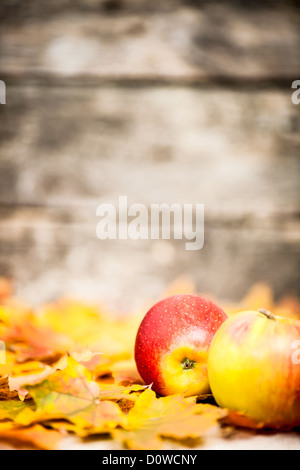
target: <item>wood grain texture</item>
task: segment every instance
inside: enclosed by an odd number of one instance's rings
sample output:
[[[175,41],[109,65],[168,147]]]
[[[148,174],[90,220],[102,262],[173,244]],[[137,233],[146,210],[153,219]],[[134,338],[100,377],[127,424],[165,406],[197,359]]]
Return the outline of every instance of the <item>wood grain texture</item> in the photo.
[[[130,79],[134,80],[163,79],[210,83],[214,79],[231,81],[240,80],[262,82],[283,80],[287,83],[297,75],[300,67],[300,54],[297,46],[300,42],[300,29],[299,10],[289,4],[275,8],[245,8],[229,4],[223,5],[217,2],[203,4],[201,8],[195,8],[190,2],[168,2],[149,7],[146,3],[132,2],[115,2],[116,7],[112,15],[109,9],[109,2],[88,2],[84,8],[84,2],[61,2],[47,2],[46,7],[33,0],[22,6],[17,1],[15,8],[1,7],[6,20],[2,24],[0,69],[4,76],[18,78],[39,76],[47,80],[58,77],[81,77],[83,84],[86,77],[102,79]]]
[[[265,3],[236,1],[225,3],[170,0],[149,5],[147,1],[53,0],[44,4],[36,0],[24,2],[3,0],[1,4],[0,72],[7,85],[7,104],[0,107],[0,273],[14,277],[19,294],[35,303],[69,292],[92,298],[104,297],[125,311],[149,298],[156,298],[177,275],[186,274],[195,278],[199,291],[238,300],[257,279],[269,282],[277,295],[290,291],[299,293],[299,233],[300,119],[299,108],[291,103],[291,81],[299,77],[300,11],[295,2]],[[96,208],[102,201],[117,204],[119,195],[127,195],[130,203],[201,203],[205,203],[205,246],[200,252],[186,252],[182,241],[99,241],[96,237]]]
[[[142,309],[162,296],[167,287],[176,277],[185,276],[195,281],[198,292],[223,300],[239,300],[255,282],[264,281],[270,284],[277,296],[289,293],[299,293],[299,264],[300,260],[299,241],[299,221],[291,218],[274,220],[266,219],[239,219],[209,220],[209,213],[205,228],[205,245],[201,251],[185,251],[185,240],[109,240],[101,241],[96,238],[96,219],[94,206],[79,209],[75,208],[19,208],[13,215],[11,209],[5,217],[2,213],[0,228],[0,258],[1,272],[14,278],[19,295],[35,305],[63,295],[69,295],[90,300],[104,300],[121,312],[125,313],[136,308]]]
[[[143,89],[104,87],[94,89],[70,88],[14,87],[8,89],[9,105],[2,108],[2,146],[0,152],[1,185],[0,200],[4,203],[53,204],[96,203],[125,194],[134,201],[145,203],[187,201],[207,204],[209,211],[234,211],[266,214],[280,211],[297,212],[299,197],[299,177],[300,119],[297,107],[291,104],[290,90],[240,91],[225,90],[221,88],[199,89],[180,87],[168,89],[158,87]]]

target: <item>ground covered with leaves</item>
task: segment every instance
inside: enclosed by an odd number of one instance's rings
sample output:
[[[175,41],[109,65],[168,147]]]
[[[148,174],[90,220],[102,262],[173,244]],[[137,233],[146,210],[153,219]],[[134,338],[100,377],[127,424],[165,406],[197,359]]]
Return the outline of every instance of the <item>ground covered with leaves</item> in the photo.
[[[136,333],[139,325],[150,304],[142,312],[120,315],[102,306],[67,298],[33,309],[13,295],[11,283],[5,279],[0,279],[0,336],[2,348],[0,366],[0,441],[8,442],[15,446],[25,446],[42,449],[59,449],[65,436],[71,433],[84,440],[90,438],[116,440],[123,448],[160,450],[168,439],[187,446],[199,445],[213,426],[225,426],[231,421],[228,412],[216,406],[211,396],[186,398],[180,395],[159,398],[151,388],[151,384],[144,384],[139,376],[134,363],[133,352]],[[251,288],[245,298],[237,304],[232,305],[213,299],[230,315],[245,309],[257,309],[263,307],[281,315],[300,318],[300,305],[298,299],[287,297],[275,302],[270,288],[262,283]],[[194,285],[179,279],[160,298],[176,293],[195,292]]]

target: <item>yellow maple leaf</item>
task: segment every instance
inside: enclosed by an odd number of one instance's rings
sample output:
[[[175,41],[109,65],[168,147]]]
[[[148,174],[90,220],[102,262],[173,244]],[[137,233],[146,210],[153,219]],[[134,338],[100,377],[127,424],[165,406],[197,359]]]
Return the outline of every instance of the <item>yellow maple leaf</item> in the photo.
[[[169,437],[179,440],[190,438],[196,439],[202,436],[210,427],[215,426],[217,422],[226,412],[212,405],[196,404],[196,396],[192,399],[186,399],[180,395],[174,395],[158,398],[152,390],[148,389],[137,399],[135,405],[129,412],[123,429],[113,431],[113,437],[121,441],[128,447],[134,449],[161,449],[163,444],[161,437]]]
[[[32,385],[23,385],[29,392],[37,406],[36,411],[23,413],[18,418],[18,423],[28,424],[33,421],[48,421],[52,419],[66,419],[72,422],[80,429],[86,428],[98,433],[102,432],[107,432],[121,423],[123,419],[123,415],[120,409],[116,403],[106,401],[104,402],[100,400],[101,390],[100,386],[93,379],[89,370],[69,356],[68,361],[68,365],[65,369],[57,371],[50,375],[40,383]]]

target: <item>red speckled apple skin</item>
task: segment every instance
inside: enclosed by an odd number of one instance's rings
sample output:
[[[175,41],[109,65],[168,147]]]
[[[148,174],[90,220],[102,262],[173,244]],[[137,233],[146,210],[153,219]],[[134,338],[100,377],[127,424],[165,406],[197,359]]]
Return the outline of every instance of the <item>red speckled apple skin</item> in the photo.
[[[162,360],[166,354],[171,352],[181,346],[188,346],[198,351],[207,351],[216,332],[221,325],[228,317],[221,308],[208,299],[194,294],[181,294],[168,297],[160,301],[156,304],[147,312],[139,328],[136,339],[135,348],[135,360],[139,373],[146,384],[153,384],[153,389],[158,392],[164,389],[161,366]]]

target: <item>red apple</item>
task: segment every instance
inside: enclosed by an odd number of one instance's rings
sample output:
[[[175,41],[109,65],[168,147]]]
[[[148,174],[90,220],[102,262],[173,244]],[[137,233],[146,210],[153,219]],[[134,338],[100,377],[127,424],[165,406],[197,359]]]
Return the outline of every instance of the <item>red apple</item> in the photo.
[[[264,310],[258,312],[249,311],[233,314],[219,329],[212,342],[209,353],[208,364],[208,373],[210,386],[216,402],[222,407],[230,410],[233,418],[239,424],[243,424],[249,427],[261,427],[283,429],[289,429],[300,425],[300,321],[293,319],[276,316]]]
[[[151,384],[154,391],[163,396],[180,393],[190,396],[208,393],[209,389],[207,367],[208,350],[215,333],[227,317],[223,310],[211,301],[198,295],[190,294],[182,294],[169,297],[155,304],[146,314],[138,330],[135,346],[135,359],[138,371],[146,384]]]

